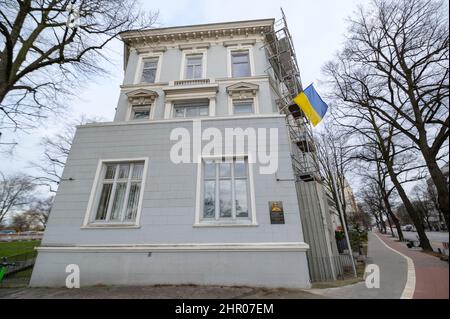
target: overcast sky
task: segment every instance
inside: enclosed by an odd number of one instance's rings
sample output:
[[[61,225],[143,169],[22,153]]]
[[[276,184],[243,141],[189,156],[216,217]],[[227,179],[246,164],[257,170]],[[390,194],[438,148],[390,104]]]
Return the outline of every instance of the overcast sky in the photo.
[[[345,21],[363,0],[280,0],[178,0],[148,1],[142,0],[143,7],[150,10],[160,10],[159,25],[161,27],[231,21],[281,17],[280,6],[284,9],[292,36],[293,36],[303,83],[305,87],[312,82],[316,83],[321,77],[321,68],[341,46],[346,26]],[[0,171],[9,174],[18,172],[34,174],[29,162],[37,160],[42,154],[42,148],[39,144],[43,136],[50,135],[58,130],[62,122],[68,118],[78,118],[83,114],[89,117],[102,118],[110,122],[113,118],[119,94],[119,87],[123,79],[122,46],[121,42],[116,41],[107,49],[111,64],[107,66],[111,73],[109,77],[97,79],[78,91],[79,99],[70,102],[71,113],[62,120],[60,116],[56,119],[49,119],[45,125],[33,131],[17,134],[19,143],[11,157],[0,153]]]

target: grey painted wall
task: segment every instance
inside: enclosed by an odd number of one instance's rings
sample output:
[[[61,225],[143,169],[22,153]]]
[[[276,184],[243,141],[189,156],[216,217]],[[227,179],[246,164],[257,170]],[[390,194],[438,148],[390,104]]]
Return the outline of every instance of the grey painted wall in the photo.
[[[176,127],[184,127],[192,132],[192,121],[161,123],[142,123],[138,124],[83,126],[78,128],[42,243],[43,246],[131,244],[188,243],[256,243],[279,242],[304,242],[289,152],[284,117],[265,118],[254,117],[230,120],[202,120],[202,129],[212,126],[219,128],[223,132],[225,127],[279,128],[279,143],[278,147],[279,171],[272,175],[260,175],[258,163],[254,165],[255,204],[258,227],[223,227],[193,228],[197,175],[197,164],[173,164],[169,157],[171,147],[175,142],[169,141],[170,131]],[[149,259],[145,253],[94,253],[40,252],[33,273],[31,284],[35,286],[63,286],[66,275],[65,266],[73,262],[81,267],[81,285],[108,284],[171,284],[180,283],[242,285],[276,287],[309,287],[309,277],[305,252],[276,252],[205,252],[155,253]],[[144,192],[140,229],[81,229],[98,163],[102,159],[117,159],[149,156],[149,165]],[[271,225],[267,201],[283,201],[286,225]],[[291,181],[276,182],[277,177]]]
[[[202,127],[215,126],[223,131],[225,127],[279,128],[279,169],[277,175],[259,175],[259,164],[254,164],[254,179],[258,227],[200,228],[193,228],[197,171],[197,164],[174,164],[169,160],[170,149],[174,143],[169,140],[171,130],[176,127],[183,127],[192,131],[192,121],[171,123],[146,123],[134,125],[86,126],[78,128],[73,144],[43,240],[43,245],[83,244],[175,243],[242,242],[303,242],[295,187],[293,181],[276,182],[276,178],[293,179],[284,118],[277,118],[255,118],[227,120],[202,121]],[[144,193],[140,229],[81,229],[99,160],[105,159],[136,158],[149,157],[149,166]],[[283,200],[286,218],[286,225],[271,225],[268,210],[268,201]],[[69,177],[75,180],[68,181]]]
[[[298,288],[309,288],[310,284],[307,269],[306,256],[304,252],[204,252],[152,253],[150,258],[147,253],[57,253],[41,252],[38,257],[30,284],[33,287],[64,287],[67,274],[65,270],[68,264],[78,264],[80,271],[80,286],[88,286],[104,284],[113,285],[138,285],[175,284],[218,285],[236,286]]]

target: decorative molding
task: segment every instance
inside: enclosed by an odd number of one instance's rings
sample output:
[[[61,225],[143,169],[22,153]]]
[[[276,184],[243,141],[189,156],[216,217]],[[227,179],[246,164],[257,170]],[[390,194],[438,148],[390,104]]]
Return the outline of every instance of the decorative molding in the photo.
[[[275,243],[210,243],[206,244],[202,243],[184,244],[152,244],[108,245],[85,245],[63,246],[42,246],[35,248],[39,252],[82,252],[97,253],[101,252],[108,253],[122,253],[126,252],[130,253],[145,252],[190,252],[194,251],[213,252],[296,252],[305,252],[309,249],[309,245],[303,242],[285,242]]]
[[[256,94],[259,89],[259,85],[251,83],[245,82],[239,82],[232,85],[228,86],[226,90],[228,94],[229,95],[233,98],[237,98],[241,99],[246,98],[253,98]]]
[[[163,89],[166,97],[166,102],[174,100],[185,99],[208,98],[208,99],[217,97],[216,96],[219,88],[218,84],[208,84],[204,85],[197,85],[181,86],[167,87]]]
[[[152,104],[157,97],[158,97],[158,93],[154,91],[145,89],[139,89],[126,93],[127,96],[130,104],[135,106],[142,105]]]
[[[120,36],[127,45],[135,47],[141,44],[161,46],[162,42],[167,44],[184,41],[188,42],[193,41],[217,40],[222,38],[229,39],[230,41],[238,39],[246,39],[252,36],[262,37],[266,33],[273,30],[275,19],[262,19],[258,20],[241,21],[222,23],[216,23],[200,25],[195,25],[178,27],[160,28],[144,30],[134,30],[121,33]]]
[[[136,52],[139,54],[156,53],[163,53],[167,51],[167,47],[165,46],[162,46],[158,47],[150,47],[136,48]]]
[[[207,121],[211,121],[230,120],[234,121],[242,119],[258,119],[281,118],[286,118],[285,114],[272,113],[274,114],[260,114],[256,115],[252,114],[248,115],[233,116],[225,115],[227,116],[206,117],[208,118],[184,119],[183,118],[177,119],[157,120],[142,122],[129,122],[131,121],[114,122],[94,123],[79,125],[76,127],[82,129],[85,128],[90,128],[112,126],[141,125],[149,125],[167,123],[190,122],[194,120]]]
[[[177,47],[181,50],[192,50],[203,49],[207,49],[209,48],[211,44],[208,42],[203,42],[201,43],[197,43],[181,44]]]
[[[223,42],[223,46],[227,47],[236,46],[255,45],[256,44],[256,40],[254,39],[245,39],[243,40],[239,40],[225,41]]]

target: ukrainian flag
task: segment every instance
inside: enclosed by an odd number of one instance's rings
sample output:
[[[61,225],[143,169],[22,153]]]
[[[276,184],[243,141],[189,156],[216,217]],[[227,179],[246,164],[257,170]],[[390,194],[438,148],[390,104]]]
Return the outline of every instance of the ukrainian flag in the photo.
[[[322,120],[326,113],[328,109],[328,105],[324,102],[320,96],[314,88],[313,83],[302,92],[295,97],[294,101],[300,108],[313,125],[314,127]]]

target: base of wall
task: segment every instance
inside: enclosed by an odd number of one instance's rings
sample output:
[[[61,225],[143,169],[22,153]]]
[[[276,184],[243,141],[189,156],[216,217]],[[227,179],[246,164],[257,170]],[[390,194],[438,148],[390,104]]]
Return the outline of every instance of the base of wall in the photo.
[[[185,285],[191,284],[200,285],[246,286],[255,287],[280,288],[310,288],[310,282],[306,254],[302,251],[244,251],[232,252],[228,251],[168,252],[94,252],[90,253],[82,252],[64,252],[40,251],[33,272],[30,284],[33,287],[64,287],[68,274],[65,267],[70,264],[77,264],[80,270],[80,286],[107,285]]]

